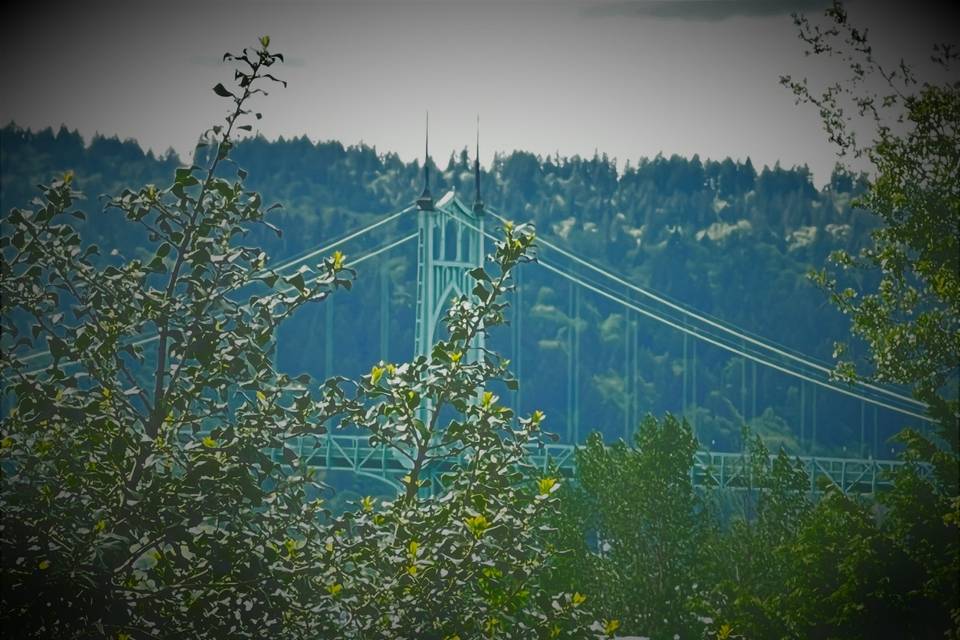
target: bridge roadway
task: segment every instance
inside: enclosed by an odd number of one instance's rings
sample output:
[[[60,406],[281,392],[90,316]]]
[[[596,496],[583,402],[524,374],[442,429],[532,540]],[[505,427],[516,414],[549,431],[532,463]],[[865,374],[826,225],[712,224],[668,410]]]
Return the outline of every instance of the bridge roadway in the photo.
[[[370,446],[368,436],[332,434],[326,434],[319,436],[303,436],[294,440],[291,447],[302,462],[311,467],[333,471],[347,471],[381,480],[399,489],[400,479],[408,472],[409,463],[402,455],[383,445]],[[892,472],[906,463],[899,461],[827,457],[796,457],[801,463],[809,478],[811,493],[820,493],[824,480],[848,494],[867,495],[890,488],[892,484]],[[702,450],[695,453],[691,474],[695,487],[740,490],[751,488],[751,475],[747,461],[742,454],[706,451]],[[545,444],[528,448],[529,461],[537,468],[545,472],[554,464],[564,476],[573,477],[576,446],[567,444]],[[431,475],[435,484],[444,469],[442,467]],[[282,452],[275,450],[271,453],[278,462],[282,462]],[[771,461],[777,456],[770,455]]]

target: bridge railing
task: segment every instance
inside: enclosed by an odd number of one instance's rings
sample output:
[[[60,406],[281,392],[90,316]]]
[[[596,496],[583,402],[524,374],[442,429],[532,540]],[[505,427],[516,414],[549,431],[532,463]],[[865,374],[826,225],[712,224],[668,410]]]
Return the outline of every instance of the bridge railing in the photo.
[[[368,436],[356,435],[325,434],[317,436],[300,436],[288,445],[305,466],[335,471],[347,471],[379,479],[399,488],[401,478],[409,471],[409,461],[397,452],[382,444],[370,445]],[[823,483],[831,484],[847,494],[872,494],[892,487],[894,472],[907,463],[900,461],[828,457],[793,457],[790,462],[798,462],[809,478],[810,493],[821,493]],[[750,461],[740,453],[699,451],[695,453],[691,474],[695,487],[740,490],[757,488]],[[553,466],[568,478],[574,475],[576,460],[576,446],[568,444],[546,444],[528,447],[528,459],[531,465],[544,472]],[[439,483],[439,476],[455,463],[465,463],[465,455],[461,454],[435,468],[432,474]],[[282,450],[272,450],[272,457],[279,462],[283,461]],[[931,472],[929,467],[921,465],[921,472],[927,478]],[[771,465],[776,456],[771,455],[768,460]]]

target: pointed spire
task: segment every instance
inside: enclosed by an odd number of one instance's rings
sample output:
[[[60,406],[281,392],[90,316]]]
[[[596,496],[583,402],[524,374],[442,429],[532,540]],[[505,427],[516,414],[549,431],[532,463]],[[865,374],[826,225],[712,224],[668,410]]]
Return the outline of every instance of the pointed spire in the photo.
[[[479,214],[483,212],[484,204],[481,198],[481,188],[479,156],[479,114],[477,114],[476,141],[476,149],[474,165],[475,179],[475,199],[473,205],[474,212]]]
[[[417,201],[418,207],[422,210],[433,210],[433,201],[429,186],[429,113],[427,110],[426,115],[425,144],[424,175],[424,189]]]

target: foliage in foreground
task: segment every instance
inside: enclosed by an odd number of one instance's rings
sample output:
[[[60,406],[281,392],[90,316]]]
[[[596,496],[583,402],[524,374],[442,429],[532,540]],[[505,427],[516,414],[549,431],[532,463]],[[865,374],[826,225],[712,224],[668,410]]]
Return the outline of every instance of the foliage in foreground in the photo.
[[[233,181],[220,177],[253,97],[281,58],[263,37],[260,48],[237,55],[237,87],[213,89],[233,104],[224,124],[208,131],[209,165],[177,169],[171,185],[125,191],[108,202],[132,225],[144,228],[153,249],[149,260],[99,256],[98,247],[85,245],[70,222],[76,197],[69,175],[45,188],[35,209],[11,211],[0,247],[5,415],[2,430],[2,623],[22,636],[135,638],[246,637],[582,637],[587,611],[571,593],[545,593],[534,579],[553,558],[536,523],[555,507],[557,480],[535,477],[523,461],[524,447],[541,439],[541,413],[518,421],[485,386],[508,375],[504,361],[490,351],[474,362],[464,356],[474,337],[503,322],[511,270],[531,257],[532,230],[507,228],[494,253],[495,275],[478,268],[474,296],[456,301],[446,320],[451,337],[437,345],[431,358],[398,365],[380,362],[361,380],[332,379],[320,386],[276,372],[272,360],[275,330],[296,310],[352,283],[341,254],[287,276],[269,269],[265,252],[242,244],[250,225],[265,224],[261,196],[244,188],[246,172],[239,168]],[[331,423],[367,433],[411,462],[402,497],[381,505],[369,497],[345,514],[333,516],[322,507],[321,487],[293,453],[297,438],[314,439]],[[422,495],[430,474],[447,473],[437,496]],[[459,416],[442,425],[438,419],[446,406]],[[30,354],[47,346],[50,358],[37,360]]]
[[[915,514],[896,506],[880,512],[876,499],[844,495],[836,486],[822,485],[816,498],[810,495],[810,479],[802,465],[782,452],[771,456],[759,437],[747,434],[743,456],[749,482],[737,490],[695,489],[692,482],[696,443],[689,424],[670,415],[658,420],[650,415],[641,424],[634,443],[604,447],[595,433],[578,455],[576,478],[560,490],[561,508],[549,523],[557,530],[550,541],[564,552],[543,577],[548,590],[579,590],[600,620],[616,620],[620,632],[664,640],[676,637],[733,638],[915,638],[954,637],[953,601],[949,588],[948,553],[956,525],[919,512],[930,506],[921,487],[900,481],[882,500],[888,505],[913,501]]]
[[[580,572],[607,589],[596,610],[602,616],[623,604],[664,597],[658,583],[647,583],[669,565],[681,581],[675,597],[686,601],[678,610],[668,597],[654,611],[671,613],[667,619],[631,616],[623,629],[664,639],[691,631],[690,614],[709,638],[960,638],[960,491],[958,485],[960,427],[957,392],[960,369],[960,185],[956,171],[960,157],[960,83],[920,84],[906,64],[889,71],[877,61],[864,33],[851,25],[841,4],[829,7],[825,28],[797,17],[802,37],[815,55],[831,54],[851,65],[851,79],[816,93],[803,81],[783,78],[801,101],[817,105],[829,135],[842,151],[867,156],[877,172],[857,204],[877,214],[884,224],[872,234],[873,243],[855,256],[840,252],[833,259],[859,280],[860,290],[840,287],[826,270],[813,275],[840,309],[851,317],[853,334],[868,344],[869,377],[860,375],[841,344],[838,377],[910,384],[937,427],[934,433],[907,428],[900,433],[906,464],[896,472],[893,489],[870,500],[852,498],[827,485],[816,502],[808,497],[809,477],[782,453],[772,459],[759,439],[747,438],[745,454],[751,465],[751,488],[720,507],[734,509],[730,521],[716,520],[712,509],[691,509],[686,500],[667,500],[671,495],[693,495],[684,475],[690,471],[690,457],[663,453],[669,442],[690,439],[689,427],[671,420],[645,422],[637,441],[646,440],[643,448],[588,449],[578,460],[579,489],[564,491],[563,513],[580,525],[561,530],[575,554],[553,576],[570,585]],[[693,516],[688,531],[697,531],[705,562],[697,566],[688,548],[674,548],[667,563],[658,556],[657,533]],[[607,554],[640,559],[642,577],[618,574],[619,566],[606,566]],[[865,116],[875,139],[861,146],[851,113]],[[942,46],[935,48],[934,62],[948,69],[957,59],[956,50]],[[874,94],[867,79],[879,76],[887,92]],[[624,478],[646,479],[643,492],[635,491]],[[625,529],[615,527],[622,512],[635,514]],[[648,457],[643,449],[662,449],[658,457]]]
[[[205,631],[242,636],[277,630],[303,600],[309,563],[286,552],[290,540],[316,541],[321,533],[314,506],[304,500],[309,480],[272,462],[265,449],[281,446],[295,427],[318,422],[318,406],[283,394],[290,381],[270,367],[271,336],[279,322],[306,303],[322,299],[344,284],[342,266],[329,261],[286,285],[265,267],[266,255],[241,243],[248,227],[264,222],[260,196],[244,189],[242,170],[234,182],[216,176],[217,168],[227,160],[235,128],[243,127],[246,104],[279,56],[263,49],[242,53],[237,95],[218,85],[217,91],[234,97],[226,122],[207,133],[214,150],[209,166],[177,169],[173,183],[160,189],[151,184],[111,199],[108,206],[119,210],[129,225],[147,229],[153,251],[150,260],[101,257],[98,246],[85,246],[70,222],[76,197],[71,174],[45,188],[34,210],[13,210],[5,222],[2,281],[4,400],[14,405],[3,420],[3,623],[27,635],[74,637],[91,632],[110,637],[160,637]],[[236,303],[236,292],[257,290],[247,305]],[[49,361],[32,359],[29,353],[48,347]],[[135,338],[152,333],[156,339],[143,343]]]
[[[456,300],[447,317],[450,338],[433,346],[432,357],[397,366],[380,362],[361,381],[329,380],[323,388],[327,410],[345,426],[358,426],[371,433],[371,439],[395,451],[410,464],[399,499],[379,505],[367,498],[358,511],[333,520],[325,544],[325,567],[314,587],[330,594],[341,632],[358,636],[469,637],[583,637],[586,611],[569,593],[549,593],[538,586],[537,576],[550,564],[554,552],[546,547],[539,520],[555,506],[556,478],[537,478],[525,460],[527,447],[541,441],[541,413],[515,422],[512,410],[499,405],[497,396],[487,388],[496,379],[513,385],[504,360],[489,351],[471,362],[467,350],[477,335],[503,322],[506,305],[499,300],[509,287],[510,271],[528,256],[534,237],[529,230],[508,228],[494,255],[499,274],[475,269],[475,297]],[[430,474],[442,485],[435,497],[420,497],[431,483]]]
[[[577,453],[576,481],[561,490],[561,509],[552,525],[557,528],[556,547],[569,550],[550,573],[550,583],[557,588],[579,589],[589,597],[596,613],[606,619],[618,619],[624,632],[639,632],[657,637],[672,637],[675,632],[687,637],[698,628],[696,608],[698,573],[705,557],[701,542],[707,520],[699,515],[701,501],[694,491],[690,473],[697,444],[687,423],[669,415],[660,421],[649,415],[640,425],[631,447],[622,441],[608,448],[596,432]]]
[[[857,204],[877,216],[884,223],[871,234],[873,243],[855,255],[840,250],[832,255],[833,263],[860,278],[879,275],[877,287],[841,288],[826,269],[812,275],[830,294],[834,304],[851,318],[851,333],[868,344],[869,375],[860,374],[845,345],[837,345],[839,378],[908,384],[935,424],[933,431],[907,427],[896,437],[905,447],[904,458],[911,463],[897,473],[895,490],[881,500],[888,511],[886,525],[903,547],[909,575],[917,579],[910,592],[936,603],[937,613],[921,607],[920,614],[942,621],[942,607],[949,612],[951,638],[960,636],[960,424],[960,206],[960,83],[954,75],[960,55],[955,44],[936,44],[930,59],[942,82],[921,81],[914,69],[902,62],[895,69],[885,66],[874,52],[865,32],[852,25],[843,6],[837,2],[825,12],[829,22],[825,28],[798,17],[796,21],[809,53],[839,57],[849,64],[850,79],[816,92],[805,83],[783,78],[801,102],[817,105],[826,131],[840,153],[866,157],[876,173]],[[863,126],[871,137],[865,144],[856,133]],[[929,478],[920,473],[922,464],[934,470]],[[894,565],[901,560],[887,555],[883,560]]]

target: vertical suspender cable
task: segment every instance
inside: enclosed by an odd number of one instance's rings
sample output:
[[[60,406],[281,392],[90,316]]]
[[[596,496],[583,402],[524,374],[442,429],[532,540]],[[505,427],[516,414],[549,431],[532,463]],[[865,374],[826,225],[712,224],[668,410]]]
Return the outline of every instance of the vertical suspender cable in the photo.
[[[574,283],[571,281],[568,288],[568,310],[567,317],[568,321],[567,344],[567,421],[566,429],[567,433],[567,442],[570,444],[577,444],[574,438],[573,396],[574,378],[573,368],[574,356],[574,337],[575,325],[574,320],[573,301]]]
[[[574,376],[573,381],[574,387],[574,411],[573,415],[574,427],[574,441],[579,444],[579,432],[580,410],[579,412],[580,388],[579,373],[581,348],[580,321],[581,311],[580,307],[581,303],[581,291],[578,286],[574,291],[575,311],[576,316],[575,325],[575,333],[574,337],[575,341]]]
[[[334,330],[334,305],[331,297],[324,302],[325,323],[324,336],[325,341],[324,352],[324,375],[328,378],[334,375],[333,368],[333,348],[334,342],[333,338]]]
[[[879,454],[878,447],[879,446],[878,439],[878,409],[875,405],[873,408],[873,456],[876,460]]]
[[[740,386],[740,411],[741,419],[746,423],[746,400],[747,392],[746,375],[747,359],[741,357],[740,364],[740,371],[741,375]],[[741,349],[745,351],[745,342],[741,341]]]
[[[389,363],[389,330],[390,314],[389,310],[390,300],[389,283],[388,264],[386,258],[383,258],[381,263],[379,272],[380,298],[380,359]]]
[[[697,340],[692,340],[692,356],[691,379],[691,404],[693,413],[692,418],[693,437],[697,437],[697,416],[698,412],[697,381]]]
[[[804,381],[800,381],[800,388],[800,444],[802,449],[804,445],[806,420],[805,411],[806,407],[805,394],[806,385]]]
[[[632,388],[630,379],[631,375],[630,367],[631,335],[629,330],[630,320],[630,312],[627,308],[624,312],[623,334],[624,344],[623,398],[624,440],[629,443],[630,420],[631,414],[631,396]]]
[[[687,392],[688,362],[688,349],[687,345],[688,341],[688,334],[685,332],[683,336],[683,349],[682,372],[683,376],[682,385],[682,392],[681,415],[686,419],[687,409]],[[686,319],[684,319],[684,328],[687,324]]]
[[[864,453],[865,447],[865,401],[861,400],[860,403],[860,445],[858,454],[861,458],[866,454]]]
[[[814,385],[812,392],[812,409],[811,407],[812,421],[811,450],[811,455],[816,455],[816,450],[817,442],[816,444],[817,426],[817,387]]]

